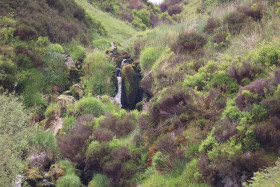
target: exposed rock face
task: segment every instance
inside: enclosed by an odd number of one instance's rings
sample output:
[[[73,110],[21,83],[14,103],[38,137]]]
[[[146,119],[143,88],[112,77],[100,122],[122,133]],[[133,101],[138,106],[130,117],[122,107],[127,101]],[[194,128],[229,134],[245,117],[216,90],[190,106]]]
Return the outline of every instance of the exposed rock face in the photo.
[[[150,96],[152,96],[152,92],[153,76],[151,70],[140,82],[140,88],[146,93]]]
[[[44,127],[46,130],[47,131],[52,131],[54,135],[57,135],[59,131],[59,130],[63,128],[63,118],[61,117],[58,116],[60,115],[53,115],[49,117],[45,120]]]

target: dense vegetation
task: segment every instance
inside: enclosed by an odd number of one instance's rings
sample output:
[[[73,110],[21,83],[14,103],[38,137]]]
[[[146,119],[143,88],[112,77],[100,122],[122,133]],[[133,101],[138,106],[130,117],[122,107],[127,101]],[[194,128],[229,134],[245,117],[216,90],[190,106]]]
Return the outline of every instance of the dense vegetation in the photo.
[[[100,1],[88,0],[4,1],[0,2],[0,158],[0,186],[7,186],[20,183],[31,186],[79,187],[136,186],[279,186],[279,177],[280,105],[280,2],[276,0],[259,1],[255,0],[174,0],[166,0],[158,5],[139,0],[104,0]],[[121,107],[114,98],[121,86]]]

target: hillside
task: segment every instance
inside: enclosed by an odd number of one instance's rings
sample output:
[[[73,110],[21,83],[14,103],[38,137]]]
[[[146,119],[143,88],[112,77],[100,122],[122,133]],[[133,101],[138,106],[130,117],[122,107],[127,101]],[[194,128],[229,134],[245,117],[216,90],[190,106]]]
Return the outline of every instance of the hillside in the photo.
[[[0,145],[2,149],[0,153],[0,186],[56,186],[60,187],[153,186],[175,187],[180,186],[279,186],[280,96],[280,0],[165,0],[159,5],[140,0],[86,0],[0,1]]]
[[[108,43],[114,42],[118,43],[122,43],[130,38],[136,34],[137,32],[132,28],[124,22],[112,17],[111,15],[96,8],[86,0],[76,0],[77,4],[84,8],[85,10],[89,12],[91,16],[92,16],[101,23],[108,32],[108,36],[100,37],[93,43],[98,45],[99,42],[104,45],[105,43],[105,46],[108,46]]]

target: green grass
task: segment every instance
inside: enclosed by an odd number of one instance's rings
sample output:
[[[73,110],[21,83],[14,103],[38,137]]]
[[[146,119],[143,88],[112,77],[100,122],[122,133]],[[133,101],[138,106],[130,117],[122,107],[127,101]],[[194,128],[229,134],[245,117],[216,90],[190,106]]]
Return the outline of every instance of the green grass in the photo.
[[[124,42],[133,36],[138,32],[135,30],[126,23],[122,21],[112,17],[111,15],[100,10],[96,8],[86,0],[75,0],[77,4],[84,8],[85,10],[89,11],[90,15],[91,15],[96,19],[102,23],[102,24],[108,32],[108,36],[105,36],[99,37],[94,40],[94,44],[99,45],[99,48],[105,48],[104,44],[105,45],[114,42],[122,43]]]

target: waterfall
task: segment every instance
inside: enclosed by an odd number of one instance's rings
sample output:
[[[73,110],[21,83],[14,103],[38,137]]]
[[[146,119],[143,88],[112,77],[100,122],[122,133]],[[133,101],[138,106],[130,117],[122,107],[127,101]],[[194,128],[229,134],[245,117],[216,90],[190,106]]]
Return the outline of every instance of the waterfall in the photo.
[[[116,70],[116,75],[118,82],[118,91],[115,97],[115,101],[118,103],[120,108],[122,107],[121,101],[122,89],[122,83],[121,70],[122,69],[118,68]]]

